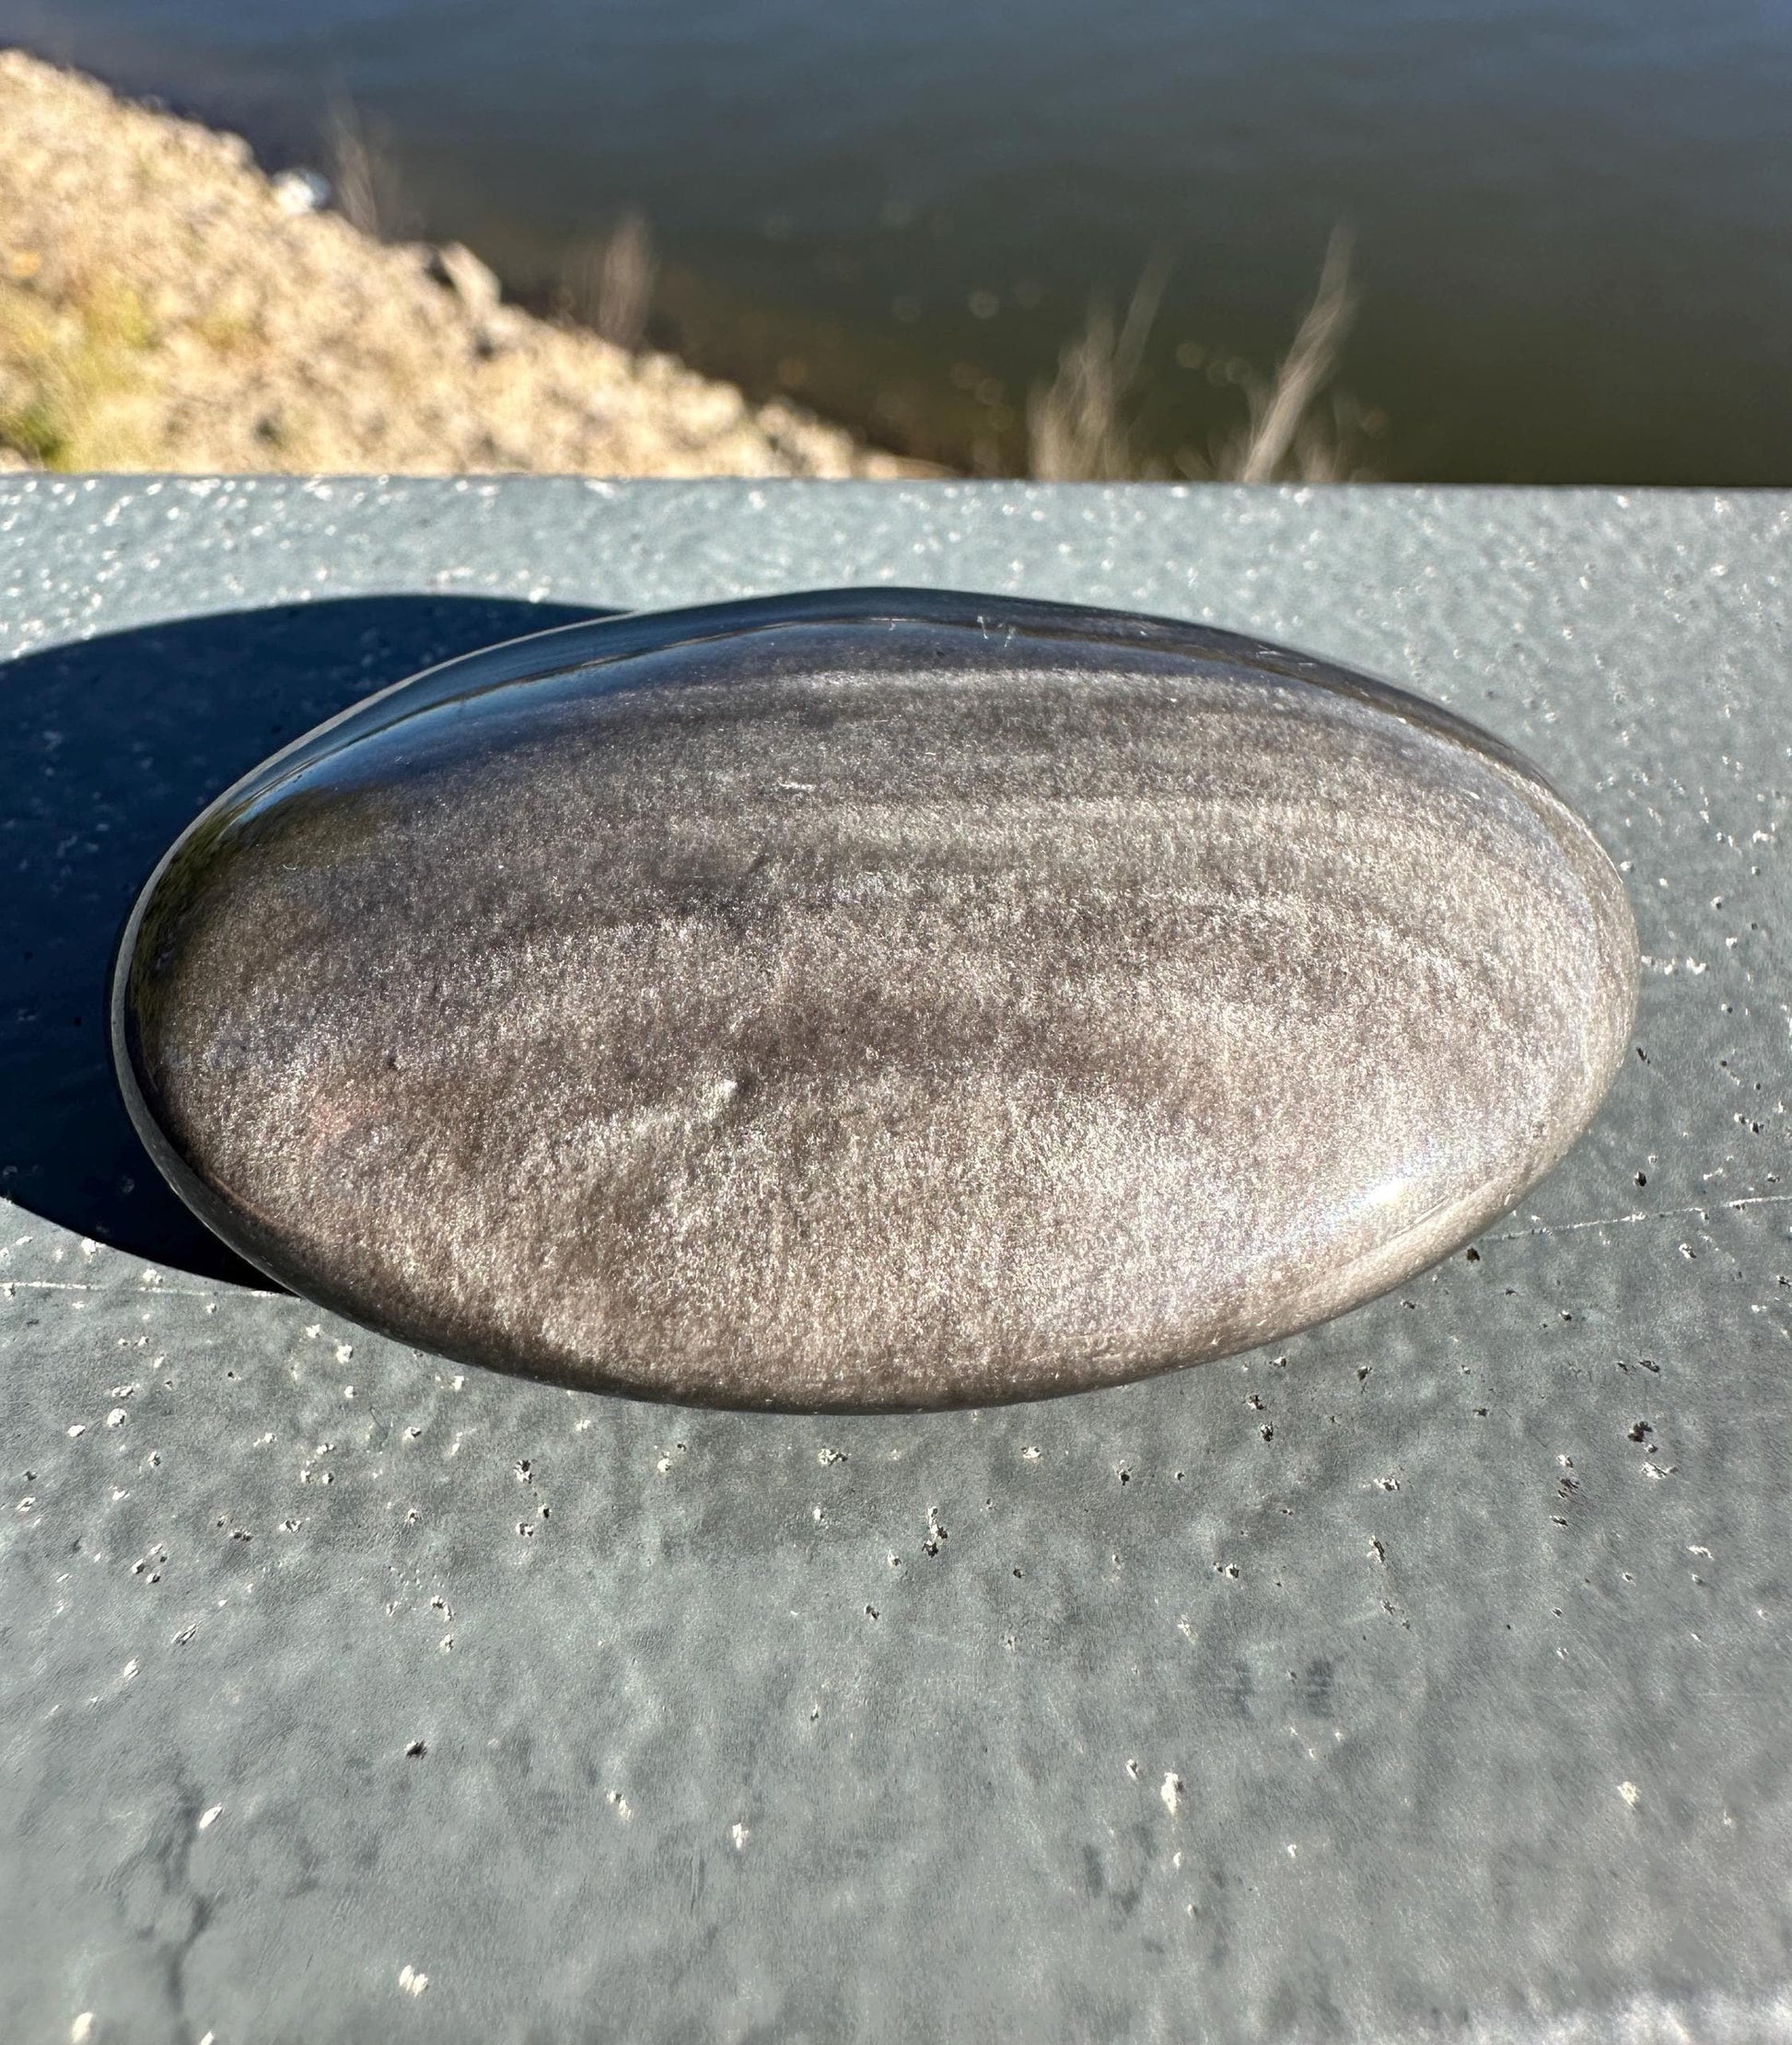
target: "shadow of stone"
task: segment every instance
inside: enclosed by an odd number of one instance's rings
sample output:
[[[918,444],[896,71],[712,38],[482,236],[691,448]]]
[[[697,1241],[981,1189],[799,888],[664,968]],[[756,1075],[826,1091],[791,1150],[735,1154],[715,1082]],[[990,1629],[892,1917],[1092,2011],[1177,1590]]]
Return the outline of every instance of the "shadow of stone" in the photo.
[[[274,749],[366,695],[435,663],[497,642],[600,614],[585,609],[449,596],[386,596],[295,605],[165,622],[21,656],[0,666],[0,703],[10,741],[0,793],[0,971],[6,991],[0,1017],[0,1193],[33,1214],[169,1269],[265,1287],[269,1284],[213,1237],[167,1187],[137,1140],[115,1087],[108,1049],[104,997],[113,946],[135,894],[168,843],[204,805]]]

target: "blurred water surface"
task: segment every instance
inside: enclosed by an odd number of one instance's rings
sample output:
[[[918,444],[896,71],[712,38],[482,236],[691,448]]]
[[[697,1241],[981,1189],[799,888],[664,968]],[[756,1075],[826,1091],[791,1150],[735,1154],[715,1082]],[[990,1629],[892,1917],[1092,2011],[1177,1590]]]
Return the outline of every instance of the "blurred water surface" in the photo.
[[[351,101],[391,163],[408,230],[470,241],[520,295],[546,303],[576,251],[636,206],[650,219],[661,261],[656,337],[760,391],[779,387],[912,450],[984,469],[1025,462],[1024,401],[1100,290],[1123,300],[1154,252],[1176,263],[1145,367],[1141,442],[1167,464],[1196,460],[1243,415],[1237,364],[1269,365],[1289,342],[1335,221],[1353,225],[1363,307],[1343,366],[1364,461],[1380,475],[1438,479],[1792,483],[1792,6],[1786,0],[0,0],[0,36],[251,135],[267,162],[317,161],[330,104]]]

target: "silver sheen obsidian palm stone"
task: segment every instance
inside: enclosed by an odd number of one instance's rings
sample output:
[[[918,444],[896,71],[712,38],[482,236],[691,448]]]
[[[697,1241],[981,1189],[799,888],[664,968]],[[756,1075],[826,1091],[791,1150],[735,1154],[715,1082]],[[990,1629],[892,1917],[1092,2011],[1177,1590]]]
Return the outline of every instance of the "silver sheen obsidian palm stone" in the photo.
[[[809,1409],[935,1407],[1036,1396],[1137,1377],[1280,1336],[1370,1297],[1462,1243],[1514,1202],[1584,1130],[1623,1057],[1636,991],[1635,934],[1621,880],[1587,827],[1521,758],[1437,706],[1301,655],[1184,623],[1015,599],[887,590],[812,595],[574,626],[465,658],[378,696],[278,755],[200,817],[153,875],[125,931],[113,988],[114,1053],[135,1122],[175,1187],[229,1244],[300,1294],[443,1355],[569,1383],[696,1401]]]

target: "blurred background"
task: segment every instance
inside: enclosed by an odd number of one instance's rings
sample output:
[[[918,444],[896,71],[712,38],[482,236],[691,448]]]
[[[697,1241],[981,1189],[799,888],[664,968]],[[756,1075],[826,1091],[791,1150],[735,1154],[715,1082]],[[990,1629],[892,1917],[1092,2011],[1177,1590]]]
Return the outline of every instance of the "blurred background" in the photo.
[[[515,306],[738,385],[752,406],[778,398],[900,456],[966,472],[1758,484],[1792,482],[1792,6],[1771,0],[0,0],[0,40],[249,139],[261,167],[313,172],[312,196],[388,242],[466,245]]]

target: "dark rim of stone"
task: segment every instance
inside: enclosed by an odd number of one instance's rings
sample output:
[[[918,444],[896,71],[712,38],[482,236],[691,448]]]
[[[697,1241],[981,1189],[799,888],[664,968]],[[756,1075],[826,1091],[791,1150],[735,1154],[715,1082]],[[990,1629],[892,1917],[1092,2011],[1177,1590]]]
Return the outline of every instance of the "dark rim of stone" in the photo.
[[[284,1291],[287,1283],[239,1214],[194,1172],[166,1135],[147,1104],[140,1081],[140,1050],[126,993],[131,963],[146,911],[169,866],[213,821],[249,796],[266,796],[295,773],[375,731],[452,702],[467,702],[513,683],[549,680],[681,646],[797,624],[934,623],[1014,640],[1036,638],[1147,648],[1227,665],[1238,675],[1291,680],[1357,701],[1495,759],[1570,808],[1535,763],[1474,723],[1401,688],[1287,646],[1186,621],[1088,606],[961,591],[884,587],[802,592],[599,619],[536,633],[461,656],[377,691],[273,754],[209,803],[165,852],[137,894],[113,949],[107,993],[111,1048],[117,1081],[134,1127],[160,1172],[204,1225]],[[366,1306],[312,1284],[306,1296],[343,1317],[406,1342],[410,1337],[368,1319]],[[629,1388],[618,1395],[654,1399],[645,1389]],[[770,1399],[753,1410],[782,1410]]]

